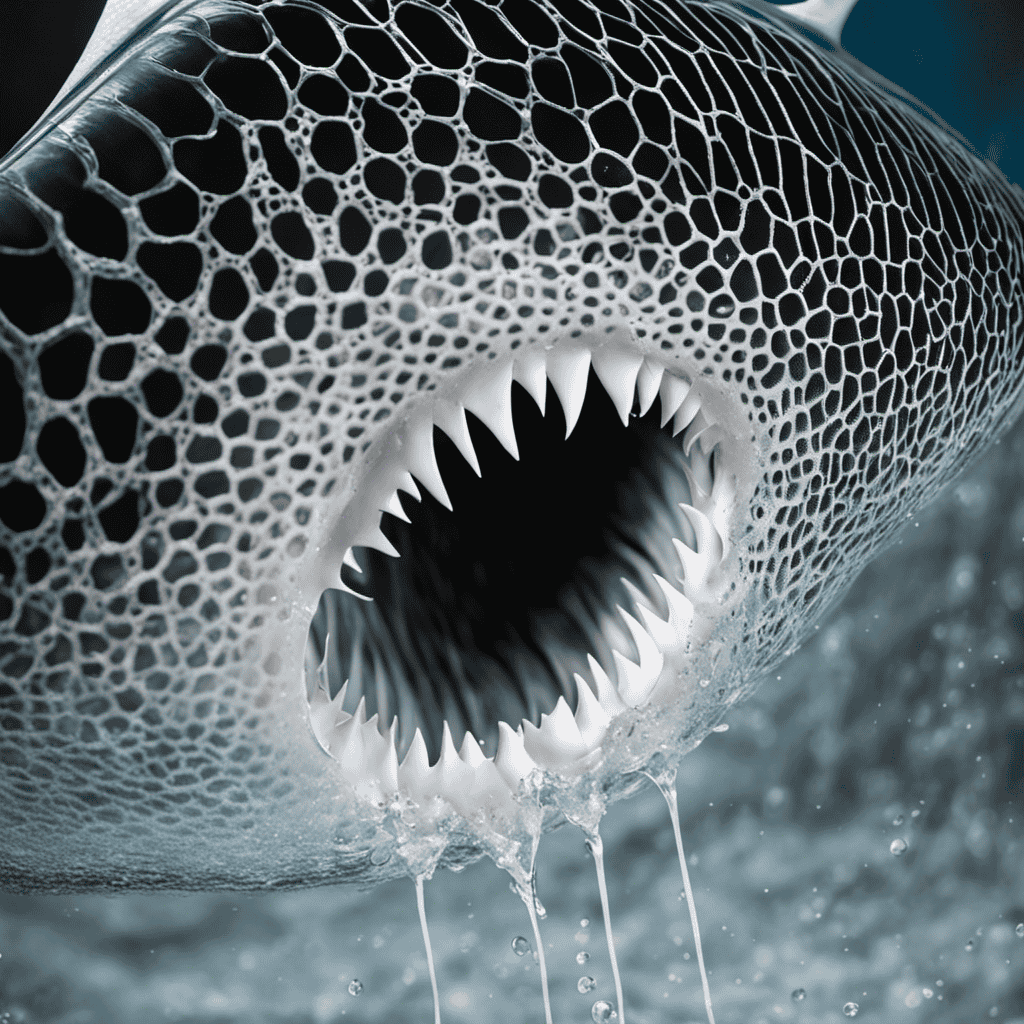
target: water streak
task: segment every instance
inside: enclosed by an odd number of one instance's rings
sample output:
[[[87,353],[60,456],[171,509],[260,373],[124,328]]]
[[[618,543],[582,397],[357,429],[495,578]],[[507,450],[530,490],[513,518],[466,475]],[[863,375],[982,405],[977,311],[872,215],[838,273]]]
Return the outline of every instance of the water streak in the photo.
[[[594,859],[596,869],[607,943],[614,983],[620,1024],[625,1024],[624,1002],[612,931],[603,857],[603,843],[597,830],[586,832],[587,845]]]
[[[418,912],[421,926],[433,996],[434,1010],[434,1024],[441,1024],[440,1003],[433,956],[425,910],[424,893],[424,875],[417,875],[415,882]]]

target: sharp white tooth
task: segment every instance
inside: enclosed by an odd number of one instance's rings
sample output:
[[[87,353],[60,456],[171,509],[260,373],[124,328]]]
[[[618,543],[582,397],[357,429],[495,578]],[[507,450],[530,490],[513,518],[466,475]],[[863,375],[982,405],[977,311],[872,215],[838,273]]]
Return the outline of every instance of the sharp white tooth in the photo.
[[[397,489],[382,507],[381,511],[389,513],[407,523],[411,522],[402,505]]]
[[[360,726],[367,724],[365,697],[364,695],[360,699],[353,717]]]
[[[460,748],[460,756],[465,763],[471,767],[475,768],[486,760],[478,742],[471,732],[467,731],[464,736],[463,742]]]
[[[366,743],[370,753],[368,767],[379,783],[382,799],[390,799],[399,790],[397,753],[394,738],[394,722],[388,736],[381,736],[374,723],[370,738],[372,742]]]
[[[692,506],[685,503],[679,503],[679,507],[689,521],[697,537],[698,551],[704,560],[708,562],[709,568],[721,561],[723,550],[721,537],[705,514]]]
[[[547,387],[546,352],[542,347],[536,345],[516,354],[514,364],[514,377],[532,397],[536,403],[543,416],[545,412]]]
[[[663,652],[674,650],[679,646],[679,638],[669,622],[664,621],[653,611],[641,605],[638,609],[648,631]]]
[[[552,712],[541,716],[541,726],[537,727],[525,719],[522,725],[524,732],[524,746],[527,752],[538,764],[553,768],[568,764],[588,753],[589,749],[583,740],[572,713],[564,697],[560,696]]]
[[[434,410],[434,418],[436,423],[452,441],[479,478],[481,471],[476,453],[471,438],[465,414],[465,408],[461,405],[453,405],[449,403],[439,403]]]
[[[399,557],[400,553],[383,533],[379,524],[359,535],[355,540],[353,546],[357,546],[374,549],[392,557]]]
[[[592,360],[595,372],[611,399],[624,426],[628,425],[630,412],[632,407],[637,376],[643,361],[643,356],[632,351],[608,344],[593,351]]]
[[[704,502],[710,493],[714,482],[707,457],[698,450],[693,452],[689,463],[683,462],[681,467],[690,487],[692,496],[695,501]]]
[[[675,414],[691,390],[691,385],[685,381],[666,372],[661,381],[659,392],[661,399],[661,409],[662,419],[661,426],[664,427]]]
[[[507,451],[518,461],[519,456],[512,419],[511,390],[513,375],[513,363],[509,361],[496,372],[487,372],[469,386],[464,402],[466,408],[479,418],[491,431]]]
[[[354,555],[353,547],[351,545],[345,552],[342,559],[342,564],[347,565],[362,575],[363,570],[356,559]]]
[[[601,706],[610,718],[625,710],[626,706],[622,701],[616,689],[600,664],[592,655],[587,654],[588,662],[597,687],[597,695]]]
[[[314,688],[309,703],[309,717],[311,728],[318,742],[325,751],[330,751],[329,735],[334,723],[334,713],[329,696],[329,692],[323,684],[323,680],[319,678]],[[326,648],[324,660],[326,663]]]
[[[664,367],[653,365],[645,359],[639,372],[636,384],[640,415],[644,416],[649,411],[658,392],[664,373]]]
[[[361,778],[364,760],[362,738],[359,723],[351,717],[335,725],[330,738],[330,753],[339,763],[347,776],[353,778]]]
[[[499,739],[494,761],[495,766],[514,794],[518,793],[520,782],[525,779],[536,769],[537,765],[525,750],[524,742],[521,735],[513,731],[507,723],[498,721]]]
[[[549,355],[547,366],[547,373],[561,405],[566,421],[566,439],[570,436],[577,422],[584,403],[591,357],[590,350],[583,348],[571,348],[563,350],[556,348]]]
[[[709,456],[717,444],[727,436],[725,431],[718,423],[712,423],[700,436],[700,446],[705,455]]]
[[[638,608],[647,607],[653,610],[654,605],[650,597],[628,579],[625,577],[620,577],[621,581],[633,599],[634,603]]]
[[[433,770],[436,778],[440,784],[440,794],[450,799],[458,797],[462,788],[459,784],[461,777],[466,771],[466,766],[459,756],[452,739],[448,722],[444,721],[443,728],[441,750],[439,759]]]
[[[421,501],[421,493],[411,473],[406,470],[400,474],[395,488],[402,490],[409,494],[417,501]]]
[[[350,594],[358,599],[369,603],[373,601],[372,597],[361,593],[353,589],[341,579],[340,576],[332,583],[332,588],[337,589]]]
[[[451,512],[452,505],[443,483],[434,450],[433,439],[433,421],[428,419],[418,423],[410,432],[405,452],[405,459],[411,472],[436,500]]]
[[[412,741],[405,757],[398,768],[398,778],[401,785],[415,798],[423,796],[430,768],[427,749],[419,728],[417,728]]]
[[[618,672],[619,692],[625,702],[631,706],[638,707],[647,699],[659,676],[664,664],[664,657],[657,645],[641,624],[620,606],[617,607],[637,645],[640,662],[638,666],[617,651],[612,651]]]
[[[713,425],[706,413],[701,407],[696,414],[684,432],[682,440],[684,454],[688,457],[695,442],[705,434]]]
[[[577,690],[577,709],[574,719],[582,739],[589,750],[597,747],[606,733],[610,718],[601,705],[588,684],[577,672],[574,676]]]
[[[688,598],[664,578],[658,574],[654,574],[654,579],[664,595],[669,608],[669,615],[668,624],[674,632],[679,642],[683,641],[689,634],[694,614],[694,606]]]
[[[698,393],[691,391],[679,408],[674,418],[672,432],[674,436],[687,427],[693,420],[701,408],[701,400]]]
[[[514,805],[511,792],[518,792],[518,779],[515,787],[511,787],[491,759],[485,759],[472,769],[472,775],[468,785],[469,795],[469,802],[474,810],[504,805],[511,810]]]
[[[723,557],[728,554],[730,548],[729,539],[729,521],[730,513],[734,505],[736,493],[736,482],[734,477],[730,474],[719,473],[714,479],[710,502],[711,508],[710,517],[714,526],[722,541],[723,549]]]

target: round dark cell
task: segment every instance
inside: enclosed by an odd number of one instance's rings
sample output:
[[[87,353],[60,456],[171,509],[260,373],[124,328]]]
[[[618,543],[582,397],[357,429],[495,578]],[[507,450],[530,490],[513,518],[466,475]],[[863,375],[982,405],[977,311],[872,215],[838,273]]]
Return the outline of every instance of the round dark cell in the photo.
[[[236,196],[221,204],[210,225],[211,232],[216,240],[229,252],[241,255],[250,251],[257,241],[258,237],[253,221],[251,206],[243,196]]]
[[[487,146],[486,152],[491,164],[504,176],[514,180],[525,181],[529,178],[532,168],[532,163],[529,156],[520,146],[510,143],[500,143]]]
[[[291,349],[289,345],[282,343],[263,350],[261,356],[265,366],[269,369],[275,369],[288,363],[291,357]]]
[[[534,62],[531,68],[531,72],[534,84],[539,94],[549,102],[571,110],[576,104],[568,72],[563,62],[557,58],[543,57]]]
[[[378,252],[384,264],[391,264],[396,262],[408,251],[403,231],[399,228],[392,227],[382,231],[378,238]]]
[[[333,185],[325,178],[313,178],[303,188],[303,200],[306,205],[313,213],[321,215],[328,215],[334,211],[338,201],[338,197]]]
[[[422,245],[422,261],[429,269],[438,270],[444,269],[452,263],[453,253],[450,237],[446,231],[442,230],[432,233],[424,238]]]
[[[23,400],[23,391],[11,359],[4,353],[0,351],[0,462],[11,462],[18,458],[22,445],[26,423]]]
[[[259,140],[268,169],[272,177],[285,191],[290,192],[297,188],[299,181],[299,169],[297,160],[288,147],[284,134],[275,124],[260,129]]]
[[[388,80],[396,81],[405,77],[410,71],[409,65],[402,52],[385,30],[380,29],[350,27],[345,30],[345,40],[349,47],[359,56],[372,72]]]
[[[0,488],[0,519],[6,527],[14,532],[23,532],[36,528],[42,522],[46,512],[46,503],[35,486],[30,483],[15,479]]]
[[[275,316],[272,310],[262,307],[257,307],[249,317],[244,325],[243,332],[250,341],[259,342],[273,336],[275,329]]]
[[[74,486],[81,478],[86,464],[86,452],[80,440],[77,430],[71,422],[62,416],[47,422],[40,431],[37,442],[37,451],[41,461],[57,481],[66,487]]]
[[[692,237],[692,229],[689,222],[685,216],[677,211],[671,211],[665,218],[663,224],[666,238],[671,245],[678,246],[685,244]]]
[[[212,315],[224,321],[233,321],[243,313],[248,303],[249,293],[244,281],[238,271],[232,268],[218,270],[214,276],[210,287],[209,308]]]
[[[197,225],[199,217],[199,197],[192,188],[179,181],[174,184],[172,188],[144,199],[139,204],[139,208],[146,225],[155,233],[166,236],[189,235]]]
[[[633,176],[628,166],[619,159],[611,154],[600,150],[594,157],[591,163],[591,175],[597,184],[607,188],[616,188],[626,186],[633,182]]]
[[[389,284],[389,277],[383,270],[374,270],[367,274],[364,280],[363,286],[363,290],[366,295],[370,297],[377,297],[383,293]]]
[[[205,19],[210,29],[210,38],[220,46],[226,49],[242,53],[259,53],[265,50],[270,41],[265,25],[258,15],[237,11],[214,15],[206,15]]]
[[[444,179],[438,172],[430,170],[421,170],[414,176],[413,183],[414,201],[419,205],[441,203],[445,195],[445,188]]]
[[[145,242],[139,247],[136,258],[138,265],[157,285],[168,298],[176,302],[183,301],[196,290],[203,267],[202,252],[192,242],[180,241],[168,243]]]
[[[353,53],[348,53],[337,67],[336,72],[339,78],[352,93],[364,93],[370,89],[371,83],[369,74],[363,65]]]
[[[208,102],[202,97],[194,84],[155,70],[147,70],[145,77],[129,83],[120,93],[121,101],[147,118],[168,138],[192,135],[204,135],[212,125],[214,116],[213,111]]]
[[[27,580],[31,584],[35,584],[41,581],[47,574],[51,566],[51,560],[49,554],[42,548],[36,547],[28,553],[25,560]]]
[[[91,146],[97,157],[100,177],[125,195],[134,195],[153,188],[165,177],[166,169],[160,149],[148,133],[123,115],[112,113],[108,109],[96,115],[96,119],[78,129]]]
[[[599,61],[575,45],[568,44],[562,47],[561,56],[568,68],[571,75],[575,95],[578,105],[588,109],[596,106],[612,96],[614,91],[612,79]]]
[[[90,308],[95,322],[106,335],[141,334],[148,328],[152,313],[151,305],[142,288],[131,280],[111,279],[96,277],[92,283]]]
[[[330,290],[335,293],[346,291],[351,285],[355,276],[355,266],[347,261],[332,261],[325,261],[322,265],[326,282]]]
[[[125,578],[124,566],[120,555],[113,554],[97,556],[91,567],[90,572],[94,584],[98,590],[106,590],[115,586]]]
[[[476,0],[454,0],[453,4],[480,52],[486,56],[501,60],[510,60],[523,64],[528,56],[527,48],[509,28],[507,23],[497,13]]]
[[[124,543],[131,539],[138,527],[144,500],[138,492],[128,488],[119,498],[98,513],[99,522],[108,540],[118,543]]]
[[[572,205],[574,197],[572,186],[567,180],[559,176],[551,174],[546,174],[540,177],[538,188],[538,195],[542,202],[550,208],[566,208]]]
[[[398,7],[395,16],[396,23],[411,43],[420,51],[430,64],[436,67],[451,69],[461,68],[465,64],[469,48],[441,15],[417,4],[405,3]]]
[[[225,435],[230,438],[234,438],[242,435],[248,430],[249,422],[249,415],[243,410],[235,410],[224,418],[221,424],[221,428]]]
[[[55,342],[43,351],[38,358],[38,362],[43,389],[49,397],[61,400],[69,400],[78,396],[85,386],[93,349],[93,341],[87,334],[76,332]]]
[[[184,317],[169,317],[157,331],[155,335],[155,340],[167,354],[173,355],[180,354],[183,350],[189,336],[190,330],[188,322]]]
[[[262,394],[266,388],[266,379],[262,373],[258,372],[251,372],[240,374],[237,380],[237,384],[239,392],[243,397],[251,398]]]
[[[328,67],[334,64],[341,52],[340,45],[329,23],[320,15],[309,9],[289,6],[268,8],[265,13],[280,43],[301,64],[316,67]]]
[[[0,310],[14,326],[26,334],[37,334],[61,323],[70,312],[74,294],[74,283],[68,267],[56,252],[49,250],[39,255],[17,255],[0,253],[0,279],[4,286],[0,291]]]
[[[152,415],[162,418],[171,414],[177,407],[183,396],[183,388],[177,375],[167,370],[161,369],[155,369],[142,382],[141,387],[148,409]]]
[[[173,154],[174,162],[179,171],[202,191],[225,195],[237,192],[244,183],[247,171],[241,137],[238,129],[221,119],[212,138],[200,140],[184,139],[174,143]]]
[[[613,214],[620,223],[626,223],[636,218],[643,208],[643,204],[640,197],[630,192],[622,192],[612,196],[609,205]]]
[[[560,35],[558,27],[547,14],[531,0],[516,0],[503,6],[503,13],[524,39],[539,47],[547,49],[557,45]]]
[[[352,167],[356,159],[356,151],[354,139],[351,131],[347,124],[337,121],[323,121],[314,129],[310,144],[310,150],[317,164],[325,171],[340,174],[344,173]]]
[[[314,294],[316,290],[316,282],[312,275],[304,272],[296,275],[294,283],[295,288],[298,293],[304,296],[309,296]]]
[[[650,143],[645,142],[639,148],[633,158],[632,165],[637,174],[659,182],[668,168],[669,164],[668,156],[664,150]]]
[[[298,341],[306,339],[314,328],[316,319],[316,307],[311,305],[305,305],[292,310],[285,316],[285,331],[292,340]]]
[[[362,252],[368,243],[372,232],[371,225],[361,210],[353,206],[349,206],[344,209],[339,218],[339,241],[346,252],[350,255],[355,256]]]
[[[193,407],[193,422],[206,424],[215,422],[219,413],[219,409],[216,401],[212,396],[203,394],[197,397]]]
[[[395,162],[385,157],[371,159],[366,165],[362,177],[367,188],[375,197],[392,202],[398,205],[405,201],[406,175],[403,169]]]
[[[228,109],[248,119],[257,120],[281,120],[288,110],[286,91],[274,67],[266,61],[245,57],[223,56],[216,59],[204,76],[206,84],[221,100]]]
[[[305,80],[299,88],[298,95],[299,102],[311,110],[326,116],[343,115],[347,112],[349,101],[349,94],[336,77],[320,74],[315,74]]]
[[[67,237],[81,249],[94,255],[120,260],[127,254],[127,228],[121,213],[109,200],[86,188],[76,193],[73,202],[69,202],[63,212],[64,226]]]
[[[458,139],[454,130],[443,122],[426,119],[415,128],[413,134],[413,145],[417,158],[422,162],[440,166],[448,166],[454,162],[458,154]]]
[[[185,457],[190,464],[197,464],[214,461],[222,454],[222,445],[218,438],[210,436],[194,436],[188,446]]]
[[[510,240],[519,237],[529,224],[529,217],[526,211],[519,206],[502,208],[498,213],[498,221],[503,237]]]
[[[569,113],[553,106],[538,103],[533,106],[531,116],[534,133],[540,143],[546,147],[557,159],[570,164],[582,163],[590,154],[590,142],[583,124]]]
[[[488,86],[496,91],[518,99],[525,99],[530,91],[525,72],[521,67],[504,63],[484,62],[476,66],[475,78],[477,82]]]
[[[481,89],[474,87],[469,91],[464,108],[464,119],[469,128],[477,138],[486,141],[504,141],[517,139],[521,133],[522,121],[518,112],[512,107]]]
[[[454,116],[458,110],[460,99],[460,92],[457,83],[444,76],[432,74],[422,74],[414,79],[411,90],[414,97],[420,104],[425,113],[436,116],[449,117]]]
[[[201,347],[195,351],[190,362],[190,366],[195,374],[204,380],[213,381],[219,376],[227,360],[227,350],[223,345],[215,344],[209,344]]]
[[[0,246],[19,249],[28,249],[39,248],[47,243],[47,231],[37,215],[30,207],[25,200],[6,185],[1,185],[0,190]]]
[[[363,326],[367,321],[367,314],[365,302],[357,302],[345,306],[342,311],[342,329],[353,329]]]
[[[249,259],[249,264],[255,275],[258,283],[263,292],[268,292],[276,281],[278,270],[277,260],[267,248],[261,248]]]
[[[151,440],[147,446],[146,467],[151,473],[170,469],[176,462],[176,446],[172,437],[165,435],[158,435]]]
[[[632,106],[640,123],[644,136],[651,142],[661,145],[670,145],[672,140],[670,112],[666,103],[659,93],[646,90],[637,90],[632,97]]]
[[[129,342],[109,344],[103,349],[99,364],[99,375],[102,379],[112,381],[124,381],[130,373],[134,363],[136,353],[135,345]]]
[[[178,479],[161,480],[156,489],[156,495],[158,503],[165,508],[171,507],[177,503],[181,497],[184,489],[184,485],[182,481]]]
[[[76,519],[67,519],[62,526],[61,534],[62,540],[69,551],[77,551],[84,545],[85,539],[84,530],[81,521]]]
[[[377,152],[392,154],[401,151],[408,142],[408,137],[404,124],[396,112],[369,97],[363,104],[363,114],[364,120],[363,137],[365,144]]]
[[[88,416],[95,436],[107,460],[113,463],[123,463],[127,462],[134,448],[138,419],[138,413],[132,403],[120,397],[103,397],[94,399],[88,403]]]
[[[295,259],[308,260],[312,258],[315,250],[313,238],[301,215],[294,210],[276,215],[271,222],[271,234],[284,253]]]
[[[481,206],[481,199],[475,194],[462,194],[455,200],[453,215],[457,223],[467,225],[476,221],[479,217]]]
[[[625,156],[629,155],[640,141],[639,131],[634,117],[629,107],[620,100],[615,100],[591,114],[589,118],[589,124],[596,140],[602,147],[612,150]]]

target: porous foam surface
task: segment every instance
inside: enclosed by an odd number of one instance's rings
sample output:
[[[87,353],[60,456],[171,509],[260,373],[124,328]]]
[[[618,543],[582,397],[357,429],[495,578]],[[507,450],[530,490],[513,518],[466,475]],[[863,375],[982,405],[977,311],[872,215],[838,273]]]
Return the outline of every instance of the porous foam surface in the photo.
[[[0,518],[5,526],[0,558],[0,804],[6,843],[0,879],[11,885],[266,885],[381,877],[396,869],[369,861],[375,826],[350,819],[301,715],[302,620],[286,589],[365,448],[424,393],[450,385],[467,366],[526,347],[628,324],[641,347],[723,394],[747,420],[764,473],[746,520],[738,584],[749,591],[746,638],[716,692],[731,695],[780,658],[892,532],[1000,430],[1020,389],[1024,201],[1002,176],[924,118],[766,15],[728,5],[506,0],[502,5],[336,0],[324,5],[199,2],[166,24],[89,98],[3,171],[0,181]],[[268,643],[270,626],[301,636],[291,647]]]

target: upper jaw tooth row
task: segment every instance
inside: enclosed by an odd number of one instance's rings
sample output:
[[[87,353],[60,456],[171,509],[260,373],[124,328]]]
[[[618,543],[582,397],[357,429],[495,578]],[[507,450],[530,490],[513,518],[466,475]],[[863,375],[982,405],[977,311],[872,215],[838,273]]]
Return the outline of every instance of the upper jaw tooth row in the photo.
[[[668,608],[668,619],[661,619],[648,596],[624,579],[644,623],[617,604],[621,624],[610,615],[603,625],[606,636],[624,638],[623,622],[639,654],[639,665],[613,648],[616,684],[593,655],[587,655],[595,687],[575,673],[578,698],[575,715],[562,696],[551,713],[542,715],[539,727],[524,719],[516,730],[501,721],[495,757],[486,758],[470,731],[457,751],[445,722],[440,758],[432,767],[419,728],[401,764],[397,759],[396,718],[383,736],[376,715],[367,721],[363,699],[353,715],[343,710],[347,683],[331,701],[327,674],[328,638],[309,709],[311,727],[322,748],[340,762],[359,795],[383,806],[400,793],[418,801],[441,795],[467,816],[498,799],[506,800],[536,768],[573,775],[591,765],[612,720],[627,708],[645,705],[660,680],[667,660],[684,653],[699,638],[694,605],[715,599],[709,579],[728,551],[728,520],[735,494],[729,473],[712,473],[710,454],[725,434],[703,408],[694,387],[639,353],[610,344],[592,349],[582,346],[533,349],[474,373],[459,400],[441,399],[403,425],[346,511],[346,521],[366,524],[345,547],[342,562],[361,572],[352,548],[365,545],[396,557],[398,553],[380,529],[380,512],[387,511],[408,521],[399,501],[399,489],[421,498],[414,478],[451,511],[433,448],[433,426],[441,427],[480,476],[465,416],[466,409],[479,418],[518,460],[511,405],[511,384],[518,380],[544,413],[547,381],[551,383],[563,408],[569,437],[582,410],[591,365],[626,426],[636,397],[643,416],[660,394],[663,428],[672,420],[672,435],[681,434],[692,504],[678,503],[696,538],[696,550],[673,537],[680,563],[675,584],[652,572]],[[337,578],[331,586],[355,593]]]

